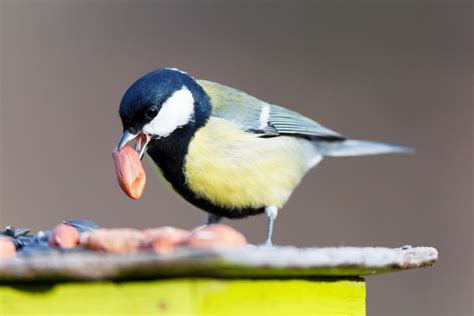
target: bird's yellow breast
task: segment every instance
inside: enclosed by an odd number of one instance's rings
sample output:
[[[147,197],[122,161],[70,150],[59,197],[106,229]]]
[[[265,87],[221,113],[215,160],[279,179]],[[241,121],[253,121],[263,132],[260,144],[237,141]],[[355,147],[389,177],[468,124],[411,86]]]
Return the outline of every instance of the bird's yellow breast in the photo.
[[[238,126],[219,118],[211,117],[206,126],[198,130],[189,145],[184,168],[187,184],[195,194],[219,206],[233,208],[253,207],[257,208],[274,205],[281,208],[308,169],[305,140],[289,137],[260,138],[252,134],[241,130]]]

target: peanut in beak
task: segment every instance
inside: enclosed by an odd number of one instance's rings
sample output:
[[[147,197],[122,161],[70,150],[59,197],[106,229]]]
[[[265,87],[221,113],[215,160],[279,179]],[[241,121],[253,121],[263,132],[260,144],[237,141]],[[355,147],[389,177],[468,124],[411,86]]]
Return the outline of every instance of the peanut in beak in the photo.
[[[140,160],[139,153],[131,147],[127,145],[120,150],[116,148],[113,149],[112,155],[114,162],[118,181],[121,188],[129,197],[136,200],[140,198],[143,194],[146,182],[146,175]]]

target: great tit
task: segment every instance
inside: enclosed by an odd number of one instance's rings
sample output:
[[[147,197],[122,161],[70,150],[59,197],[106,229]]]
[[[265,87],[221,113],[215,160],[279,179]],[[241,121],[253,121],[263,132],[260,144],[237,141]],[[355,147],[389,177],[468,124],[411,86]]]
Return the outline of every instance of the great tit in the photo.
[[[119,150],[132,140],[136,141],[136,148],[141,158],[147,153],[165,180],[187,201],[208,214],[206,224],[217,223],[222,217],[234,219],[265,213],[268,218],[267,244],[271,245],[275,218],[305,174],[326,156],[351,156],[390,153],[405,153],[413,151],[405,147],[369,141],[352,140],[300,114],[280,106],[262,101],[242,91],[214,82],[196,79],[186,72],[173,68],[164,68],[149,73],[140,78],[129,87],[122,99],[119,112],[123,126],[123,134],[117,146]]]

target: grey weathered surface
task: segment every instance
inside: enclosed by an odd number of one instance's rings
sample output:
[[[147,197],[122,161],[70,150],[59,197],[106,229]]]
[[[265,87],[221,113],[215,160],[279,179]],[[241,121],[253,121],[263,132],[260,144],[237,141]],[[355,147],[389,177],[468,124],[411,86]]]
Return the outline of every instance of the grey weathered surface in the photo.
[[[74,280],[91,280],[110,279],[114,280],[146,278],[191,277],[254,278],[272,278],[349,277],[369,275],[393,271],[432,266],[439,256],[436,248],[426,247],[402,248],[360,247],[308,248],[284,247],[261,247],[249,246],[240,250],[222,249],[205,250],[193,249],[179,249],[168,256],[147,252],[128,254],[111,254],[88,252],[55,253],[42,255],[20,256],[10,259],[0,260],[0,281]]]

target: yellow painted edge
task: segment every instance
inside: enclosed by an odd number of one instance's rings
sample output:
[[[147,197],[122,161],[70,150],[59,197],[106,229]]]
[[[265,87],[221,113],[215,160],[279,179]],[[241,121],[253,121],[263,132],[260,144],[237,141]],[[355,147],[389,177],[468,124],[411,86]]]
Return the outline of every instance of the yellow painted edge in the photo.
[[[260,316],[271,315],[336,315],[340,316],[347,315],[359,316],[365,314],[365,281],[334,281],[330,282],[299,280],[267,280],[263,281],[247,280],[240,280],[227,282],[215,281],[197,282],[200,300],[198,315],[208,316],[213,315],[256,315]]]
[[[120,282],[61,283],[54,285],[46,284],[0,285],[0,315],[130,315],[198,315],[202,316],[221,315],[246,315],[271,316],[285,315],[342,316],[346,315],[357,316],[365,315],[365,284],[363,280],[357,281],[341,280],[332,282],[300,280],[227,280],[205,279],[175,279],[167,280]]]

